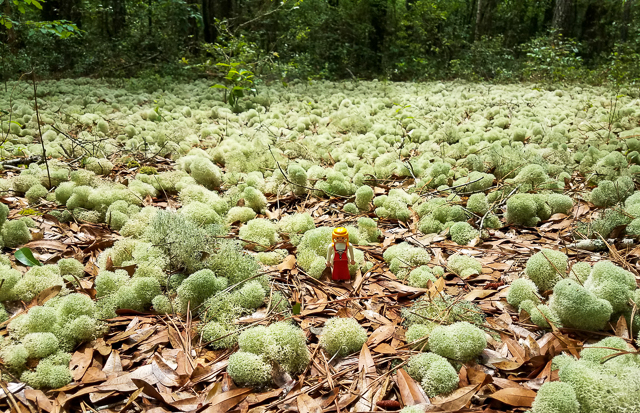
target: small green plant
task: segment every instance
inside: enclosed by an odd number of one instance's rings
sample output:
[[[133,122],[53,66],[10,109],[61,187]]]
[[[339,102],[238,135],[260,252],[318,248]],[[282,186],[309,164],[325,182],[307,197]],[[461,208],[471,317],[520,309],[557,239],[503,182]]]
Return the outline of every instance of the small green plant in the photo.
[[[219,63],[215,65],[219,67],[228,68],[228,72],[224,78],[226,85],[218,84],[211,86],[213,88],[224,89],[224,101],[237,108],[238,102],[247,92],[256,95],[256,89],[254,85],[254,73],[246,68],[242,68],[243,62],[234,62],[229,64],[225,63]]]

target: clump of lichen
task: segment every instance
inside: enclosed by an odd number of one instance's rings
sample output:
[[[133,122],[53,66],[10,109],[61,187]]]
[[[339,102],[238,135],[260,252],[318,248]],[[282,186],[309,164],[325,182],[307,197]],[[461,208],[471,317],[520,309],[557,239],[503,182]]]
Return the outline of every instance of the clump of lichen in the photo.
[[[539,390],[533,403],[531,413],[580,413],[580,407],[574,390],[572,386],[566,383],[560,382],[548,382],[543,384]]]
[[[239,336],[238,341],[240,351],[242,351],[260,355],[271,363],[276,364],[285,371],[292,375],[300,373],[307,365],[310,359],[310,355],[306,346],[306,337],[300,328],[288,322],[277,322],[265,328],[260,326],[246,330]]]
[[[448,263],[448,267],[451,271],[459,276],[463,279],[465,279],[473,275],[479,275],[482,271],[482,265],[480,262],[469,256],[457,254],[449,258]]]
[[[430,397],[434,397],[443,394],[450,393],[458,387],[459,381],[458,375],[453,367],[445,358],[433,353],[423,353],[411,357],[408,362],[407,367],[407,372],[412,378],[421,383],[426,394]]]
[[[516,308],[520,308],[521,303],[527,300],[529,300],[535,303],[539,302],[538,294],[538,289],[536,285],[533,281],[523,278],[519,278],[511,283],[511,285],[506,297],[508,303]]]
[[[526,264],[525,271],[527,275],[536,285],[540,291],[544,291],[552,289],[556,284],[560,280],[565,276],[568,264],[568,259],[567,255],[559,251],[547,249],[544,249],[530,257]]]
[[[460,321],[464,321],[476,325],[483,325],[485,318],[484,314],[478,306],[467,300],[454,298],[444,294],[439,294],[435,297],[431,298],[425,296],[417,300],[409,307],[402,309],[402,315],[405,319],[405,323],[408,327],[414,324],[423,324],[428,321],[440,324],[450,324]]]
[[[561,327],[562,324],[558,315],[552,308],[547,305],[538,303],[532,300],[523,300],[520,305],[519,308],[529,314],[531,322],[541,328],[550,329],[552,324],[557,327]]]
[[[637,287],[635,277],[632,273],[621,268],[608,261],[600,261],[594,265],[590,274],[584,283],[585,289],[589,291],[599,298],[607,300],[612,306],[614,313],[618,313],[626,310],[630,308],[629,303],[634,291]]]
[[[467,322],[457,322],[447,326],[439,326],[433,329],[429,337],[429,347],[431,351],[443,357],[453,360],[464,362],[470,361],[480,355],[487,345],[485,337],[485,333],[476,326]]]
[[[460,245],[467,245],[470,241],[479,236],[479,232],[468,223],[466,222],[455,222],[451,227],[449,231],[452,241]]]
[[[355,319],[333,317],[326,322],[319,339],[320,345],[332,356],[343,357],[360,350],[367,339],[367,334],[364,328],[360,326]]]
[[[403,279],[407,277],[413,267],[429,264],[430,256],[426,250],[418,247],[414,247],[410,244],[406,242],[402,243],[393,245],[386,250],[383,255],[384,260],[388,263],[391,271],[399,278]]]
[[[272,379],[272,367],[262,356],[247,352],[236,352],[230,356],[227,371],[230,377],[240,386],[263,387],[269,384]]]
[[[640,372],[640,363],[637,355],[628,353],[632,349],[624,340],[618,337],[607,337],[599,342],[585,346],[580,354],[580,360],[565,354],[558,355],[553,359],[552,368],[558,371],[559,382],[548,383],[542,386],[533,404],[534,412],[539,413],[556,412],[567,413],[583,412],[592,413],[599,412],[638,411],[640,407],[640,402],[637,397],[638,379]],[[616,357],[609,357],[616,354],[621,354]]]
[[[554,288],[550,301],[549,306],[558,316],[563,326],[567,327],[593,331],[602,329],[610,318],[613,312],[613,308],[607,300],[601,299],[574,280],[566,278],[557,283]]]
[[[507,200],[506,207],[506,220],[507,224],[527,226],[535,226],[542,220],[546,220],[551,216],[553,212],[547,200],[545,195],[539,194],[521,194],[514,195]]]

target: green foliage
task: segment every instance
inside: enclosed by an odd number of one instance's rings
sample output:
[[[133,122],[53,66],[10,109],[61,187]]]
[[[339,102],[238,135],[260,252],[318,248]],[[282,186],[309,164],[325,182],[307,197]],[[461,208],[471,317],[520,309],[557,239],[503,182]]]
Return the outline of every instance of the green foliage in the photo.
[[[14,255],[19,262],[27,266],[43,266],[33,255],[30,249],[26,247],[24,247],[17,250]]]
[[[138,172],[142,174],[149,175],[157,175],[158,173],[156,168],[151,166],[144,166],[140,168]]]
[[[523,72],[524,77],[533,80],[546,80],[554,82],[565,80],[571,80],[575,79],[580,75],[582,67],[582,59],[578,54],[579,43],[571,39],[564,38],[561,34],[551,31],[548,35],[536,37],[522,46],[523,51],[526,53],[527,58]]]

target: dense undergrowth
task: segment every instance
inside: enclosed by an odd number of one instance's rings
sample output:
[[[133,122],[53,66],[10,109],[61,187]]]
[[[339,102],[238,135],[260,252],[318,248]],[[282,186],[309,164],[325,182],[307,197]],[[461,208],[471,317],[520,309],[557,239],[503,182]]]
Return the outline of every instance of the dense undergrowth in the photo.
[[[240,348],[229,360],[228,373],[237,384],[265,388],[275,384],[275,370],[293,376],[306,369],[310,359],[303,330],[291,320],[290,288],[271,281],[268,273],[292,252],[303,276],[322,278],[332,227],[317,225],[309,212],[301,211],[275,219],[267,207],[269,198],[331,199],[356,249],[352,275],[367,273],[374,265],[358,247],[382,243],[381,223],[414,228],[422,235],[441,234],[460,246],[477,246],[499,229],[539,226],[553,217],[571,216],[577,205],[590,203],[598,212],[575,226],[574,238],[596,244],[611,237],[640,237],[640,192],[635,191],[640,169],[640,102],[631,90],[616,96],[606,89],[580,86],[548,90],[525,85],[500,86],[460,83],[395,84],[381,83],[316,83],[266,89],[230,108],[218,91],[201,82],[168,85],[151,93],[133,92],[101,82],[81,79],[44,82],[38,86],[38,112],[34,108],[32,90],[26,83],[9,83],[11,93],[0,96],[3,161],[23,156],[27,165],[9,166],[0,182],[5,195],[24,197],[32,210],[42,209],[59,221],[105,225],[122,236],[98,256],[92,300],[80,286],[86,264],[70,258],[20,271],[8,256],[2,258],[0,293],[7,330],[0,354],[8,373],[36,388],[59,388],[70,382],[69,353],[80,343],[100,337],[120,309],[194,316],[202,341],[212,349]],[[640,318],[635,316],[640,297],[635,275],[610,261],[575,262],[565,252],[545,246],[528,259],[525,270],[509,289],[505,301],[539,328],[605,331],[623,315],[634,337],[640,330]],[[478,358],[493,338],[477,305],[442,293],[437,297],[425,294],[404,310],[406,341],[416,352],[406,369],[430,397],[449,393],[458,387],[458,369]],[[603,362],[602,357],[621,351],[633,351],[628,339],[608,338],[582,351],[580,360],[563,353],[554,362],[560,382],[544,383],[533,406],[533,413],[562,412],[638,411],[640,368],[636,355],[632,353]],[[450,273],[466,281],[482,273],[483,263],[462,253],[449,256],[445,265],[434,265],[433,252],[408,241],[386,247],[383,256],[387,269],[409,287],[428,289]],[[337,317],[327,321],[318,341],[332,359],[360,351],[368,335],[355,319]],[[10,211],[2,204],[2,243],[7,250],[27,244],[34,221],[28,218],[7,219]],[[245,329],[234,322],[261,309],[283,321]],[[55,298],[25,311],[21,306],[56,285],[61,291]],[[151,206],[151,199],[173,200],[167,209]],[[49,162],[41,162],[44,148]]]

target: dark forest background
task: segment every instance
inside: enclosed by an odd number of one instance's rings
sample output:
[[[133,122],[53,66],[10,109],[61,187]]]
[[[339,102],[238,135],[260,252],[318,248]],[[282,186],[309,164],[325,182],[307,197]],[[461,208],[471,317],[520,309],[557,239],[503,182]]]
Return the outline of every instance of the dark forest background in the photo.
[[[17,0],[0,0],[0,67],[2,80],[17,78],[20,74],[33,70],[41,77],[71,76],[172,78],[193,76],[226,77],[230,67],[244,69],[256,78],[288,82],[294,79],[358,79],[419,80],[460,78],[469,80],[518,81],[526,80],[555,82],[577,80],[593,83],[635,84],[640,75],[640,3],[632,0],[284,0]]]

